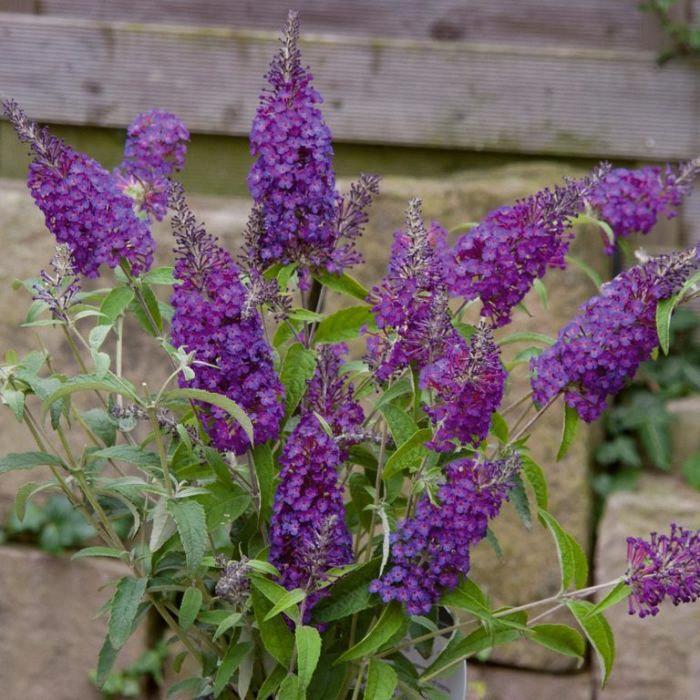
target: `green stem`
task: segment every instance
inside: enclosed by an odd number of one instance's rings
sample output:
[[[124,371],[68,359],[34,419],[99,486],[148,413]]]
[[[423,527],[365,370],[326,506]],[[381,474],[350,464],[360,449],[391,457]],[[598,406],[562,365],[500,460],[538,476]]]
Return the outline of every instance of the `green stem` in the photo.
[[[169,495],[172,496],[174,492],[169,469],[167,454],[160,429],[157,419],[155,408],[152,407],[148,409],[149,419],[154,433],[154,437],[162,468],[166,489]]]

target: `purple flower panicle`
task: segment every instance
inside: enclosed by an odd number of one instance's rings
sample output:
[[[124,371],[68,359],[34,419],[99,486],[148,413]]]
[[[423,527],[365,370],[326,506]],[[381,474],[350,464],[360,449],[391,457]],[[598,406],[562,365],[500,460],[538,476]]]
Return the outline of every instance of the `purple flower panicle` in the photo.
[[[578,315],[560,331],[556,343],[531,361],[532,378],[531,382],[536,403],[544,405],[561,392],[565,392],[565,400],[587,423],[597,419],[605,408],[607,397],[620,391],[658,344],[658,339],[655,320],[657,303],[673,295],[700,265],[697,247],[688,250],[657,257],[623,272],[601,288],[601,293],[583,304]]]
[[[256,158],[248,177],[248,185],[255,202],[262,206],[264,217],[264,230],[257,243],[255,254],[258,267],[263,269],[276,262],[287,264],[295,262],[300,265],[300,284],[307,287],[310,268],[337,272],[361,259],[351,244],[362,225],[362,212],[377,191],[377,179],[371,177],[362,179],[345,203],[337,191],[332,163],[333,153],[330,131],[319,108],[322,98],[312,85],[312,73],[302,66],[299,46],[299,22],[297,13],[290,12],[281,42],[281,48],[273,60],[266,78],[270,87],[261,97],[250,135],[251,154]]]
[[[174,187],[172,200],[174,233],[177,242],[175,276],[180,281],[174,288],[172,303],[175,310],[171,330],[173,344],[195,353],[194,378],[189,380],[180,375],[180,386],[199,388],[228,397],[243,407],[253,423],[255,444],[277,437],[284,412],[284,390],[273,366],[272,350],[265,339],[261,317],[255,309],[251,311],[247,300],[248,292],[240,278],[239,270],[229,254],[198,223],[186,204],[181,187]],[[215,448],[241,454],[250,446],[250,441],[240,425],[232,420],[225,410],[207,404],[199,404],[199,412],[205,429]]]
[[[613,169],[595,185],[589,196],[588,200],[599,218],[610,224],[616,239],[625,238],[634,233],[648,234],[662,215],[669,219],[677,215],[679,206],[691,190],[694,176],[700,171],[700,159],[682,165],[676,171],[669,165],[663,169],[658,166],[648,166],[635,170],[620,168]],[[610,255],[614,249],[614,243],[604,236],[605,248]]]
[[[454,449],[454,440],[464,444],[479,444],[488,434],[492,416],[499,406],[503,396],[506,374],[500,359],[500,352],[489,327],[483,321],[470,338],[469,345],[460,337],[448,346],[440,359],[425,367],[420,376],[421,388],[434,392],[433,404],[424,408],[436,427],[434,437],[426,446],[437,451],[449,451]]]
[[[455,589],[460,577],[468,573],[470,565],[470,547],[485,538],[489,519],[497,515],[513,484],[512,480],[520,465],[518,456],[513,455],[503,460],[479,463],[469,459],[458,460],[448,465],[446,482],[438,490],[439,505],[434,504],[426,495],[419,500],[414,516],[401,522],[391,537],[391,553],[390,566],[384,575],[370,584],[370,591],[379,594],[384,602],[399,600],[405,604],[410,615],[426,615],[443,592]]]
[[[138,115],[128,127],[123,162],[114,172],[121,189],[135,201],[140,211],[146,216],[152,216],[161,221],[167,212],[168,198],[168,177],[184,166],[186,152],[190,134],[184,123],[175,115],[169,112],[153,109]]]
[[[700,597],[700,530],[687,530],[675,524],[671,524],[670,535],[652,533],[649,540],[631,537],[627,539],[627,550],[628,568],[624,580],[632,589],[628,602],[630,614],[637,614],[641,618],[648,616],[654,616],[659,612],[659,607],[666,598],[670,598],[674,605],[697,601]]]
[[[405,229],[395,233],[388,270],[380,285],[372,289],[370,298],[380,334],[368,337],[368,360],[375,369],[375,375],[381,382],[410,365],[420,370],[440,354],[446,345],[458,342],[459,337],[451,322],[445,276],[447,272],[444,259],[447,232],[434,222],[428,230],[422,219],[421,200],[415,199],[409,203]]]
[[[496,328],[510,322],[512,310],[528,293],[536,279],[541,278],[550,267],[565,268],[565,254],[573,237],[568,220],[583,211],[585,200],[602,171],[596,171],[591,178],[565,182],[564,186],[544,190],[511,206],[503,207],[492,212],[477,226],[459,238],[454,246],[450,292],[467,300],[479,298],[482,304],[482,316],[488,317]]]
[[[30,121],[14,101],[4,102],[4,111],[17,132],[21,141],[30,144],[32,159],[29,168],[27,184],[36,204],[44,214],[47,227],[59,242],[70,246],[74,271],[88,277],[98,277],[100,265],[105,264],[112,268],[117,267],[123,258],[130,262],[132,273],[139,274],[147,271],[152,263],[155,244],[147,223],[134,214],[133,201],[120,190],[114,177],[98,163],[84,154],[74,151],[59,139]]]
[[[323,593],[315,590],[329,568],[346,565],[352,562],[351,536],[346,524],[342,489],[338,482],[338,470],[347,456],[345,447],[359,429],[364,418],[362,410],[354,400],[352,386],[339,375],[342,358],[347,350],[343,345],[319,347],[319,359],[302,404],[300,421],[288,439],[281,456],[280,482],[276,492],[270,527],[270,561],[281,571],[281,583],[288,589],[299,587],[309,592],[306,608],[307,614]],[[333,434],[326,433],[317,414],[323,417]]]

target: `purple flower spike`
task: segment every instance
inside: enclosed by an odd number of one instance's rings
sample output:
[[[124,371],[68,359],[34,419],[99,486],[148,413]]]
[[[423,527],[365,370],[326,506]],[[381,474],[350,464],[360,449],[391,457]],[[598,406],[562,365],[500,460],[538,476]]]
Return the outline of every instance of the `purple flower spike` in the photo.
[[[697,247],[665,256],[660,256],[623,272],[601,288],[601,292],[583,305],[578,315],[560,331],[556,343],[531,361],[532,385],[536,402],[542,406],[563,391],[568,405],[574,408],[585,421],[591,422],[598,418],[606,406],[607,397],[620,391],[658,344],[655,315],[658,302],[678,292],[684,283],[700,265]]]
[[[198,388],[226,396],[243,407],[253,423],[255,444],[277,438],[284,413],[284,390],[274,370],[271,348],[265,340],[261,317],[248,303],[248,292],[240,279],[238,268],[228,253],[216,244],[216,239],[199,226],[186,203],[181,187],[174,187],[172,201],[174,234],[177,241],[175,275],[179,282],[174,289],[172,304],[175,310],[171,332],[173,344],[195,354],[194,379],[188,380],[180,374],[180,386]],[[242,454],[250,445],[249,439],[241,427],[223,409],[207,404],[199,404],[199,413],[206,431],[216,449]]]
[[[287,264],[295,262],[300,265],[300,285],[308,287],[310,269],[321,269],[334,273],[362,260],[351,244],[365,222],[362,212],[368,206],[377,190],[377,179],[367,176],[360,180],[345,202],[336,190],[331,135],[318,106],[322,101],[320,94],[312,87],[312,73],[302,66],[299,46],[299,21],[297,13],[290,12],[281,42],[281,47],[266,77],[270,87],[261,97],[250,135],[251,154],[256,157],[248,178],[249,189],[256,203],[262,207],[264,218],[264,232],[258,239],[254,255],[258,268],[263,269],[276,262]]]
[[[671,523],[670,535],[652,533],[649,540],[631,537],[627,539],[627,549],[628,569],[624,580],[632,589],[628,602],[630,615],[637,614],[641,618],[656,615],[665,598],[670,598],[674,605],[697,601],[700,597],[700,530],[691,531]]]
[[[448,297],[445,278],[448,273],[445,263],[446,231],[435,222],[426,230],[422,217],[420,199],[414,199],[409,203],[405,228],[395,234],[388,270],[381,284],[373,289],[370,297],[380,334],[368,338],[368,360],[375,369],[375,376],[382,382],[409,366],[421,369],[442,353],[443,348],[450,344],[459,342],[459,336],[452,325],[448,307]]]
[[[184,123],[174,114],[160,110],[150,110],[137,116],[128,128],[123,162],[115,171],[120,188],[136,202],[140,210],[146,216],[152,216],[161,221],[167,212],[168,198],[168,177],[184,166],[187,145],[190,135]]]
[[[470,565],[470,547],[485,538],[489,519],[497,515],[513,484],[512,479],[521,466],[516,454],[504,460],[480,463],[467,459],[458,460],[450,464],[447,471],[447,479],[438,492],[439,505],[434,504],[426,495],[418,502],[414,516],[401,522],[391,537],[391,555],[390,566],[384,575],[370,584],[370,591],[379,594],[385,603],[395,599],[405,603],[408,613],[414,615],[428,614],[443,592],[454,589],[459,581],[459,577],[468,573]]]
[[[683,200],[691,191],[694,176],[700,171],[700,159],[682,165],[675,171],[670,165],[663,169],[657,166],[647,166],[637,170],[631,170],[620,168],[612,170],[596,184],[589,197],[589,202],[595,210],[598,217],[610,224],[616,238],[625,238],[634,233],[648,234],[662,215],[669,219],[675,217]],[[614,245],[604,236],[605,250],[609,255],[614,251]]]
[[[346,446],[360,430],[364,417],[361,407],[353,400],[353,387],[338,373],[347,349],[344,345],[320,345],[318,363],[302,404],[300,421],[288,439],[281,457],[280,483],[276,493],[270,528],[270,561],[281,571],[281,583],[288,589],[299,587],[310,592],[306,607],[307,615],[323,593],[315,590],[328,569],[352,563],[351,537],[346,524],[342,489],[338,482],[338,470],[347,457]],[[317,414],[323,417],[333,434],[326,433]]]
[[[469,346],[461,337],[455,342],[450,344],[441,358],[423,369],[420,379],[421,388],[433,391],[435,396],[432,406],[426,406],[425,410],[436,426],[434,437],[426,446],[437,451],[449,451],[454,449],[453,439],[465,444],[478,445],[488,434],[492,416],[499,406],[503,396],[506,374],[500,359],[500,351],[494,341],[490,328],[482,323],[470,339]]]
[[[59,139],[30,121],[14,101],[4,102],[4,112],[17,132],[21,141],[30,144],[32,159],[30,163],[27,184],[36,204],[44,214],[47,227],[59,242],[69,246],[75,272],[93,278],[98,276],[100,265],[105,264],[112,268],[118,267],[122,259],[129,261],[133,275],[148,271],[152,263],[155,244],[147,223],[135,215],[132,200],[120,191],[115,178],[98,163],[84,154],[74,151]]]
[[[513,309],[530,290],[535,280],[542,277],[549,267],[565,268],[565,257],[572,237],[568,220],[583,211],[586,196],[603,171],[596,171],[592,177],[577,181],[566,181],[564,186],[542,191],[511,206],[503,207],[492,212],[477,226],[458,239],[453,250],[453,273],[450,280],[450,293],[468,300],[479,298],[482,303],[481,315],[490,319],[495,328],[509,323]]]

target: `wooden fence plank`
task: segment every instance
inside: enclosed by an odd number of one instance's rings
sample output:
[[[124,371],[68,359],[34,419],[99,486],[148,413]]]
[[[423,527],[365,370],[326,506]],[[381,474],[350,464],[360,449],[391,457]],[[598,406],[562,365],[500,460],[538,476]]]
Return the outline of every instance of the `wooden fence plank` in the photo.
[[[652,53],[591,51],[545,48],[533,49],[397,40],[342,39],[308,35],[303,44],[305,60],[314,67],[318,86],[326,97],[325,113],[337,140],[451,147],[517,152],[638,157],[647,159],[688,157],[700,150],[700,83],[697,63],[677,61],[658,69]],[[140,110],[157,105],[178,112],[195,131],[234,134],[247,134],[266,67],[278,43],[272,33],[117,23],[0,13],[0,93],[16,97],[36,119],[79,124],[124,125]]]
[[[273,30],[281,26],[290,5],[300,11],[305,31],[363,36],[380,36],[457,41],[509,43],[534,46],[569,46],[626,49],[659,49],[662,34],[654,17],[639,10],[639,0],[354,0],[262,0],[83,0],[0,0],[0,10],[110,21],[173,23]]]

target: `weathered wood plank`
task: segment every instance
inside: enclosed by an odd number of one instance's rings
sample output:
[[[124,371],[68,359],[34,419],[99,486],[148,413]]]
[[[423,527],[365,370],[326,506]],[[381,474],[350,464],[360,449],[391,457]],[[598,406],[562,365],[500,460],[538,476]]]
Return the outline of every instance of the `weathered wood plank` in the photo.
[[[700,81],[697,63],[675,61],[661,69],[655,65],[653,53],[591,51],[545,48],[490,47],[468,44],[308,36],[303,45],[305,60],[316,70],[318,86],[326,97],[325,113],[337,140],[538,153],[622,156],[645,158],[683,158],[700,151]],[[178,112],[195,131],[244,135],[248,131],[267,64],[277,45],[274,33],[117,23],[5,14],[0,16],[0,93],[17,97],[37,119],[78,124],[125,125],[139,110],[157,105]]]
[[[292,3],[285,0],[96,0],[0,0],[0,10],[113,21],[173,23],[273,30],[281,26],[290,6],[300,11],[306,31],[361,36],[382,36],[436,40],[511,43],[519,45],[546,45],[635,49],[658,49],[662,35],[655,18],[639,10],[639,0],[453,0],[296,0]]]

